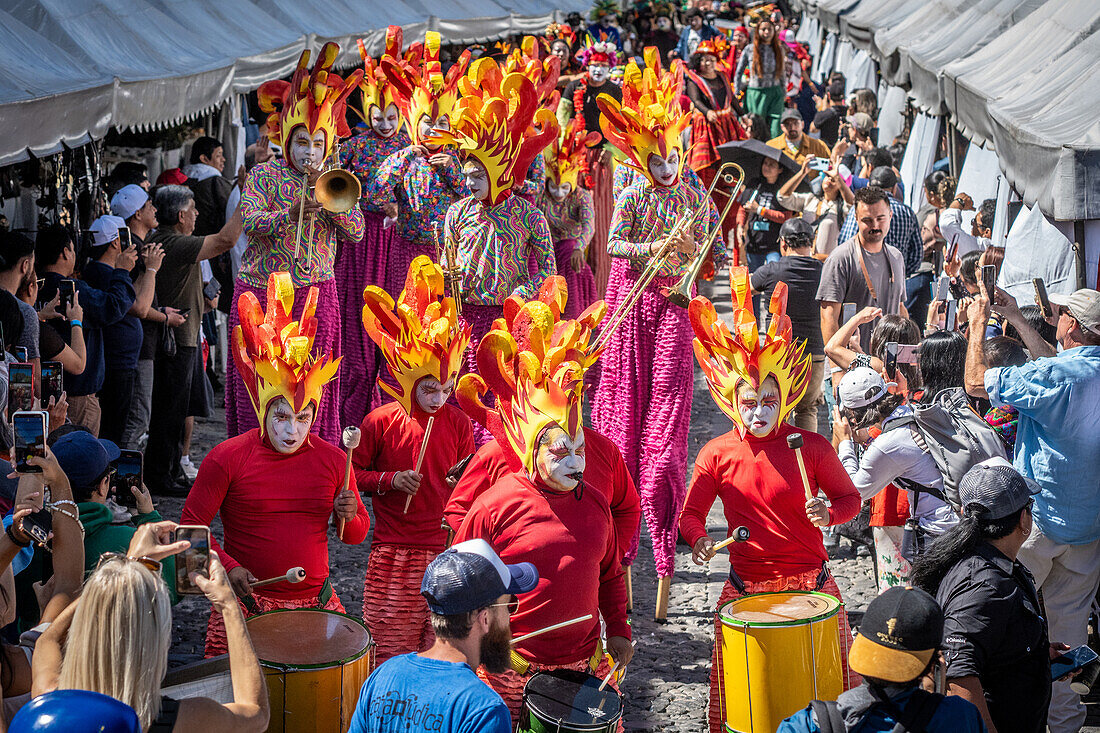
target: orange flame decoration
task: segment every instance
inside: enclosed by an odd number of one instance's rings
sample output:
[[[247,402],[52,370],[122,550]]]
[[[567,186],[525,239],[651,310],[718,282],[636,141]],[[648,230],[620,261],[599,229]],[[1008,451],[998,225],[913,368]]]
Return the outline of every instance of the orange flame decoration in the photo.
[[[565,24],[551,23],[546,28],[542,41],[547,51],[555,40],[562,40],[566,42],[571,50],[576,39],[576,33],[571,27]]]
[[[700,42],[696,48],[695,54],[709,54],[716,57],[716,68],[721,71],[728,71],[730,66],[729,61],[729,53],[731,46],[727,39],[723,36],[718,36],[714,38]]]
[[[266,313],[253,291],[243,292],[238,299],[239,324],[233,331],[234,360],[244,382],[259,420],[261,434],[266,432],[265,419],[270,404],[279,397],[285,398],[295,412],[301,412],[311,403],[318,412],[324,387],[336,374],[341,359],[332,360],[326,355],[315,359],[310,355],[317,328],[315,314],[318,298],[318,289],[310,286],[300,319],[293,322],[291,315],[294,303],[294,286],[289,272],[274,272],[268,277]]]
[[[546,165],[546,174],[549,179],[559,186],[566,182],[572,184],[573,189],[577,189],[579,174],[586,169],[587,148],[600,142],[600,134],[594,131],[585,132],[583,118],[573,117],[569,122],[563,137],[555,142],[543,152]]]
[[[416,383],[427,376],[445,384],[456,376],[471,336],[470,326],[463,321],[460,325],[453,297],[443,297],[444,278],[441,267],[422,254],[413,260],[408,271],[404,288],[396,304],[386,291],[374,285],[367,286],[363,295],[365,303],[362,313],[363,322],[369,337],[378,345],[397,384],[396,389],[379,380],[378,385],[390,395],[412,416]]]
[[[683,87],[683,62],[674,59],[670,71],[662,71],[658,50],[654,47],[647,47],[644,52],[645,70],[640,67],[632,60],[625,69],[622,88],[623,94],[622,104],[607,94],[601,94],[596,101],[601,112],[600,123],[605,137],[629,159],[623,162],[653,182],[649,169],[649,159],[655,155],[667,159],[674,150],[678,153],[681,170],[685,159],[681,137],[682,133],[690,123],[690,115],[684,113],[679,105]]]
[[[485,56],[472,64],[467,75],[459,83],[463,95],[456,108],[451,130],[437,132],[429,141],[438,144],[453,144],[483,165],[488,175],[489,187],[487,203],[494,206],[505,200],[510,194],[513,186],[523,181],[534,158],[557,136],[559,128],[554,113],[544,107],[540,108],[536,86],[525,74],[517,72],[505,73],[494,59]]]
[[[528,77],[535,86],[540,105],[552,111],[556,110],[561,95],[556,87],[560,72],[561,58],[547,52],[543,58],[537,39],[533,36],[525,36],[518,47],[511,50],[504,60],[502,70],[504,74],[519,72]]]
[[[351,134],[345,115],[347,98],[360,83],[364,73],[361,69],[355,71],[345,79],[330,70],[339,52],[338,44],[330,42],[323,45],[312,72],[308,69],[310,50],[303,51],[290,82],[275,80],[264,82],[258,89],[258,103],[261,110],[270,114],[267,121],[270,138],[286,150],[295,129],[303,124],[310,135],[322,130],[325,134],[325,159],[331,155],[338,140]]]
[[[363,77],[358,86],[362,92],[361,109],[353,108],[356,113],[365,123],[370,124],[370,109],[377,106],[383,112],[391,104],[398,106],[394,89],[388,82],[379,62],[368,55],[363,38],[356,41],[363,63]],[[397,26],[390,26],[387,31],[384,54],[396,58],[400,57],[403,42],[402,29]]]
[[[732,267],[730,277],[735,324],[733,333],[718,317],[711,301],[700,295],[689,304],[689,317],[695,336],[693,343],[696,358],[707,380],[712,397],[721,410],[731,418],[743,437],[746,429],[737,406],[737,387],[742,381],[757,389],[769,376],[776,380],[781,395],[777,428],[806,392],[810,380],[811,358],[805,351],[805,344],[793,343],[790,318],[786,314],[788,290],[784,282],[777,283],[770,301],[771,322],[763,342],[759,339],[758,324],[753,312],[748,267]]]
[[[467,374],[460,378],[456,394],[460,405],[470,417],[488,429],[502,446],[510,447],[511,451],[505,451],[511,469],[517,471],[523,468],[533,473],[538,438],[547,427],[557,424],[574,439],[581,429],[583,377],[599,355],[588,353],[593,331],[606,315],[606,304],[601,300],[596,301],[575,320],[561,320],[567,296],[565,280],[555,274],[545,281],[535,300],[525,301],[514,294],[504,303],[504,317],[496,320],[491,331],[483,338],[476,352],[478,374]],[[496,397],[496,408],[487,408],[482,399],[490,388]]]
[[[395,100],[404,117],[412,143],[417,145],[424,144],[419,129],[420,118],[426,116],[433,121],[442,117],[450,118],[458,99],[458,81],[466,71],[470,60],[470,50],[465,51],[444,76],[439,58],[441,42],[440,33],[428,31],[423,44],[412,44],[403,59],[388,50],[379,63],[386,78],[392,86]],[[401,32],[398,26],[390,26],[386,36]]]

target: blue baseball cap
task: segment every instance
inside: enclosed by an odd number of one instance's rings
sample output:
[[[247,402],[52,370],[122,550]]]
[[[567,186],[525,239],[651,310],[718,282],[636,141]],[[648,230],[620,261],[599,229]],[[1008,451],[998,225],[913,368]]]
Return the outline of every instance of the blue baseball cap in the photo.
[[[446,616],[463,614],[489,606],[502,595],[516,595],[532,591],[538,585],[538,572],[533,563],[505,564],[484,539],[474,539],[454,545],[436,557],[426,568],[420,592],[433,613]]]
[[[112,441],[96,438],[88,432],[80,430],[68,434],[57,440],[51,449],[74,489],[92,489],[97,480],[105,474],[111,462],[118,459],[121,450]]]
[[[110,204],[112,214],[124,220],[128,220],[149,201],[149,195],[144,188],[135,184],[128,184],[117,191],[111,200]]]
[[[142,729],[138,716],[133,709],[116,699],[100,693],[81,690],[64,689],[48,692],[36,697],[21,708],[13,718],[8,727],[9,733],[141,733]]]

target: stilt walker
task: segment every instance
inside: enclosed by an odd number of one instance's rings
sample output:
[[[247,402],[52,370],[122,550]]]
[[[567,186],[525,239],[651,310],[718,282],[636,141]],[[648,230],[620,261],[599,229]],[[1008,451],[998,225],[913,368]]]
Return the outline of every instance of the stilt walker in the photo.
[[[687,183],[680,174],[683,161],[682,134],[690,119],[678,105],[683,86],[682,63],[674,60],[671,71],[663,72],[654,47],[647,48],[645,71],[632,62],[625,71],[622,104],[610,96],[599,97],[604,135],[629,158],[627,163],[641,175],[618,196],[607,248],[614,261],[606,295],[609,309],[621,312],[621,322],[605,326],[602,374],[592,405],[593,426],[618,445],[640,491],[643,511],[652,541],[658,581],[657,621],[666,617],[677,535],[676,521],[686,493],[687,440],[693,389],[690,331],[686,310],[671,303],[662,291],[678,285],[716,222],[717,212],[705,192]]]
[[[334,268],[341,313],[351,314],[359,312],[364,284],[384,285],[394,236],[394,227],[385,227],[385,212],[370,202],[369,194],[380,166],[392,154],[407,147],[409,142],[393,92],[377,62],[367,54],[365,44],[360,39],[359,50],[363,61],[364,75],[360,85],[362,96],[361,110],[353,108],[367,126],[363,132],[344,142],[341,151],[341,165],[360,179],[362,195],[360,206],[364,219],[364,235],[358,246],[344,242],[337,250]],[[374,386],[381,366],[375,345],[357,325],[349,322],[342,327],[342,363],[340,387],[341,425],[358,425],[370,410],[379,404]],[[386,53],[394,57],[401,56],[401,28],[391,27],[386,40]]]
[[[780,282],[770,300],[771,319],[766,336],[760,337],[753,307],[747,267],[732,267],[733,330],[720,320],[710,300],[696,296],[689,308],[695,355],[716,404],[734,422],[734,430],[709,442],[697,457],[690,490],[679,520],[680,532],[693,547],[693,560],[701,565],[714,556],[715,541],[707,536],[707,516],[716,498],[721,497],[729,534],[740,525],[748,528],[750,539],[730,546],[731,573],[722,590],[719,605],[745,594],[791,590],[820,591],[842,600],[836,583],[829,572],[820,527],[847,522],[859,512],[860,497],[827,438],[786,424],[784,420],[806,392],[811,372],[809,354],[792,339],[790,318],[786,315],[787,287]],[[716,644],[711,666],[710,733],[722,733],[726,715],[720,690],[720,621],[715,615]],[[848,673],[847,660],[852,637],[843,605],[838,614],[840,650],[845,690],[859,683],[858,675]],[[821,489],[830,504],[816,495]]]
[[[296,307],[300,309],[307,300],[304,290],[317,290],[315,344],[320,352],[340,357],[342,321],[333,264],[339,238],[357,248],[365,233],[361,208],[349,201],[350,209],[340,214],[322,206],[311,193],[328,161],[338,150],[338,140],[351,134],[345,119],[346,99],[362,80],[363,70],[355,70],[346,80],[331,71],[339,49],[336,44],[326,43],[311,73],[309,67],[310,51],[304,51],[289,83],[280,79],[263,83],[258,90],[259,107],[268,114],[269,137],[283,148],[285,157],[259,164],[250,172],[240,202],[248,246],[242,257],[235,293],[251,293],[261,300],[266,297],[265,288],[272,272],[289,272],[295,291],[302,291]],[[226,426],[230,438],[259,426],[249,395],[238,374],[230,369],[226,376]],[[341,432],[338,382],[327,394],[314,429],[324,439],[338,446]],[[238,309],[232,309],[229,316],[230,331],[238,325]]]
[[[428,649],[434,640],[428,608],[420,592],[420,581],[429,562],[446,547],[447,533],[442,527],[443,509],[451,490],[445,480],[447,470],[475,450],[470,420],[460,408],[447,404],[469,340],[469,326],[459,322],[453,298],[444,296],[444,277],[441,268],[423,255],[413,260],[402,295],[397,303],[381,288],[371,284],[364,292],[363,322],[370,339],[380,347],[396,387],[380,383],[395,401],[374,409],[362,422],[360,444],[352,456],[359,490],[371,494],[376,526],[364,586],[363,615],[376,644],[377,663],[396,655]]]

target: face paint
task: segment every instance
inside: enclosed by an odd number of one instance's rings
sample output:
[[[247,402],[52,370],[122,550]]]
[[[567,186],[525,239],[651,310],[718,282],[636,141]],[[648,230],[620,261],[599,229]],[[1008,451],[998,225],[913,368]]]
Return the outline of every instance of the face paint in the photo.
[[[266,434],[271,445],[279,452],[283,454],[293,454],[304,444],[315,416],[315,409],[311,404],[300,412],[295,413],[285,398],[280,398],[271,404],[265,422]]]
[[[373,130],[378,136],[384,139],[392,137],[397,131],[399,127],[399,113],[395,105],[390,103],[384,111],[373,105],[370,111],[370,123]]]
[[[668,17],[657,17],[657,28],[662,31],[667,31],[671,29],[671,21]]]
[[[563,41],[555,41],[551,49],[552,54],[559,57],[562,60],[563,64],[569,59],[569,45]]]
[[[598,85],[603,83],[608,79],[610,72],[610,68],[608,64],[595,62],[588,65],[587,70],[590,81]]]
[[[680,158],[678,150],[673,150],[667,159],[656,155],[652,155],[648,163],[649,171],[655,183],[660,186],[672,186],[677,180],[679,176],[679,164]]]
[[[489,194],[489,186],[488,175],[483,166],[476,161],[470,160],[463,165],[463,172],[465,176],[467,187],[476,200],[485,201]]]
[[[574,442],[562,428],[553,425],[544,431],[539,440],[536,456],[537,480],[552,490],[565,493],[574,490],[581,482],[585,466],[585,453],[583,431]]]
[[[749,434],[759,438],[765,437],[774,431],[778,422],[780,402],[780,395],[778,386],[774,379],[770,377],[764,381],[759,390],[755,390],[747,383],[742,383],[737,390],[737,403],[741,418]]]
[[[421,141],[437,131],[448,131],[451,129],[448,117],[444,115],[436,119],[429,118],[427,115],[423,115],[418,124],[418,130]],[[436,152],[442,147],[438,145],[424,144],[429,152]]]
[[[446,384],[442,384],[436,379],[429,377],[425,377],[418,382],[415,391],[416,404],[426,413],[433,414],[440,410],[454,391],[454,379],[449,380]]]
[[[288,160],[295,169],[300,172],[305,172],[307,164],[319,169],[322,165],[325,155],[325,132],[321,130],[317,131],[311,137],[304,127],[299,126],[293,133],[290,142],[288,154]]]
[[[547,192],[554,201],[560,202],[564,200],[568,197],[572,190],[572,185],[569,181],[561,184],[555,184],[553,181],[547,180]]]

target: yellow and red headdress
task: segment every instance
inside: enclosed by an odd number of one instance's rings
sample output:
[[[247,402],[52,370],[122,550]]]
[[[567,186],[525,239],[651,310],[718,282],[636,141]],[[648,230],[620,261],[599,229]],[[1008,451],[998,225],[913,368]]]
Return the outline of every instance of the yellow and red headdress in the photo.
[[[460,380],[456,394],[460,405],[472,418],[487,428],[504,448],[511,470],[525,469],[533,474],[539,437],[546,428],[557,424],[574,440],[582,429],[583,376],[599,355],[588,353],[593,331],[607,312],[603,300],[596,301],[575,320],[561,320],[567,296],[565,281],[560,275],[547,278],[535,300],[525,301],[514,294],[504,303],[504,318],[497,319],[492,330],[481,340],[476,353],[479,374],[466,374]],[[488,408],[481,399],[490,388],[496,397],[496,407]]]
[[[683,89],[683,63],[675,59],[669,71],[662,71],[658,50],[654,47],[644,49],[645,70],[641,69],[633,59],[625,69],[622,88],[623,98],[621,103],[605,93],[598,96],[597,105],[601,112],[600,123],[604,136],[628,157],[625,163],[653,182],[649,167],[650,158],[655,155],[667,159],[675,149],[678,153],[681,170],[684,162],[682,134],[690,122],[690,115],[684,113],[680,105],[680,99]]]
[[[547,27],[543,37],[542,42],[546,50],[549,51],[555,41],[561,40],[567,44],[571,53],[576,37],[576,33],[568,24],[550,23]]]
[[[373,106],[384,112],[390,104],[398,105],[394,89],[388,82],[379,62],[368,54],[363,40],[359,39],[357,43],[359,52],[363,62],[363,77],[359,84],[362,95],[361,109],[355,109],[356,114],[366,123],[370,125],[370,111]],[[400,26],[390,26],[387,31],[385,46],[385,54],[396,58],[401,56],[402,40],[402,32]]]
[[[600,134],[594,131],[585,132],[583,118],[574,117],[568,123],[564,135],[544,151],[546,174],[549,179],[559,186],[565,183],[571,183],[574,189],[577,187],[580,174],[587,169],[586,159],[588,146],[596,145],[600,140]]]
[[[458,100],[458,81],[466,71],[469,64],[470,52],[465,50],[456,63],[444,75],[440,61],[441,38],[439,32],[427,31],[423,45],[413,45],[404,58],[392,53],[385,54],[379,63],[386,78],[392,86],[395,101],[404,117],[412,144],[423,144],[419,129],[419,121],[424,115],[433,120],[446,116],[449,121],[455,105]],[[387,35],[395,33],[396,26],[390,26]]]
[[[312,71],[308,67],[311,52],[307,49],[303,52],[290,82],[275,80],[265,82],[257,89],[260,110],[269,113],[267,121],[269,138],[287,150],[294,129],[303,125],[311,136],[320,130],[325,133],[325,159],[332,154],[339,139],[350,135],[351,131],[346,122],[346,100],[363,78],[363,69],[356,70],[345,79],[331,70],[339,51],[337,44],[331,42],[324,44]]]
[[[450,131],[439,132],[431,138],[432,142],[455,145],[486,168],[489,184],[488,205],[497,205],[509,196],[513,186],[523,181],[533,160],[558,134],[558,124],[554,113],[540,104],[535,84],[525,74],[517,72],[505,73],[493,58],[483,56],[474,63],[460,83],[463,96],[456,108]]]
[[[444,384],[456,376],[462,363],[462,358],[470,339],[470,325],[459,322],[453,297],[444,297],[444,276],[439,266],[423,254],[413,260],[408,271],[404,287],[396,304],[386,291],[374,285],[367,286],[364,292],[363,322],[369,337],[378,345],[397,384],[396,389],[380,380],[378,385],[390,395],[412,416],[416,385],[422,378],[431,377]]]
[[[233,331],[234,359],[259,420],[261,434],[266,433],[265,423],[268,409],[273,401],[282,396],[296,413],[311,405],[319,412],[324,386],[336,375],[340,359],[333,360],[327,355],[314,358],[311,352],[317,329],[315,314],[318,298],[318,288],[310,287],[299,321],[292,320],[295,289],[289,272],[273,272],[268,279],[265,310],[254,293],[246,291],[239,296],[237,305],[240,324]]]
[[[718,317],[712,303],[702,295],[694,298],[689,306],[689,317],[695,336],[693,343],[696,358],[707,380],[712,397],[718,406],[734,423],[743,437],[746,430],[737,405],[737,388],[744,381],[756,390],[769,377],[774,378],[779,388],[780,400],[777,428],[804,395],[809,384],[811,371],[811,357],[805,350],[805,344],[794,344],[790,318],[786,315],[787,287],[784,282],[777,283],[768,307],[772,317],[766,336],[761,340],[753,310],[748,270],[745,266],[732,267],[730,276],[735,325],[733,332]]]
[[[518,47],[512,49],[503,60],[502,70],[505,75],[514,72],[522,73],[530,79],[535,86],[540,105],[555,111],[561,94],[556,88],[560,72],[561,59],[553,54],[541,54],[538,41],[534,36],[525,36]]]

